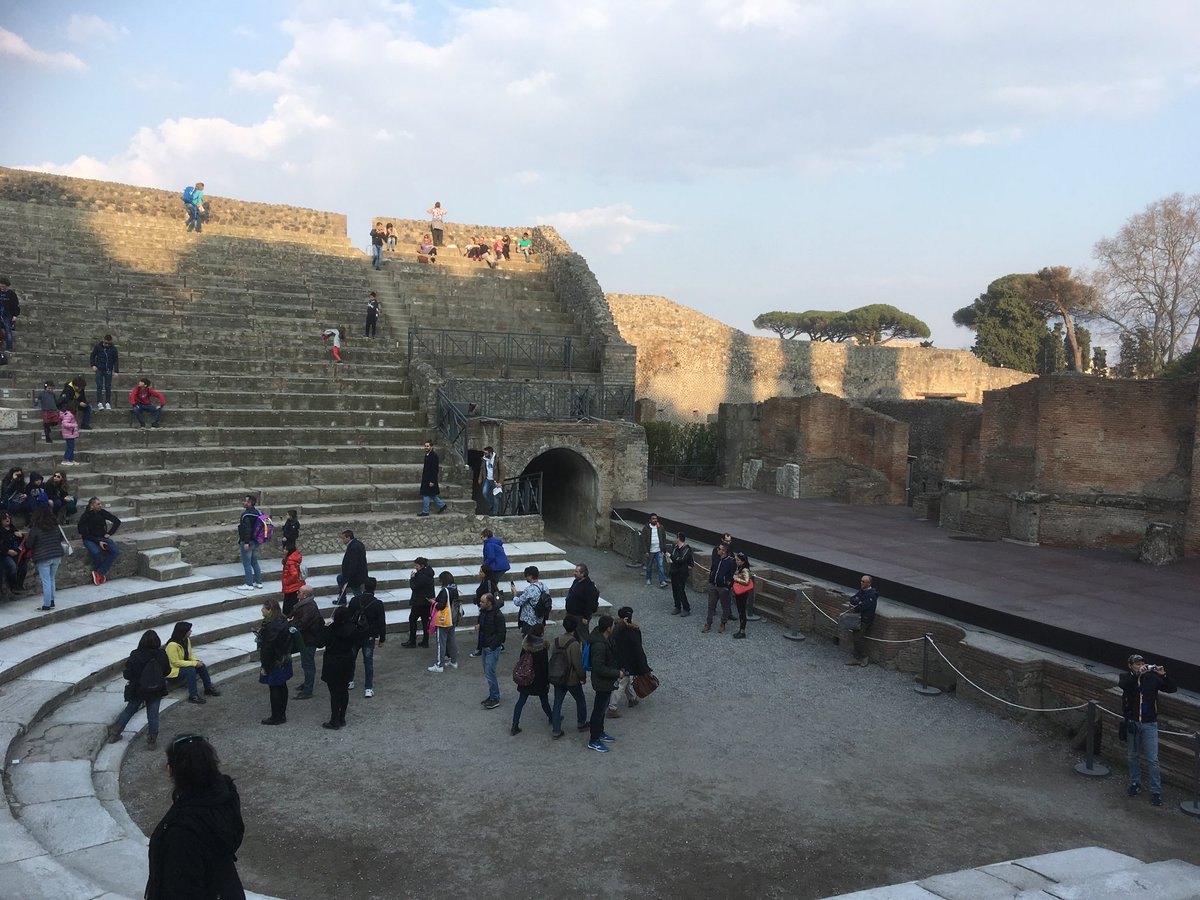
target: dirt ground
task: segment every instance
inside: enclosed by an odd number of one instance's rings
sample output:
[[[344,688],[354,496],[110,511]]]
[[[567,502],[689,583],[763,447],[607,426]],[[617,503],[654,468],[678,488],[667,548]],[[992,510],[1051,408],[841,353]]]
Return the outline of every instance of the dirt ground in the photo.
[[[240,789],[247,829],[238,867],[248,888],[294,900],[342,895],[363,898],[486,896],[661,897],[819,897],[1088,844],[1103,846],[1149,860],[1177,858],[1200,864],[1200,822],[1178,813],[1179,791],[1168,787],[1161,810],[1125,795],[1122,771],[1102,780],[1078,777],[1065,739],[1055,739],[950,697],[925,698],[913,692],[911,677],[878,668],[846,668],[842,652],[821,639],[790,643],[779,625],[753,623],[746,641],[701,632],[704,599],[694,594],[691,618],[672,617],[669,592],[643,585],[643,576],[612,553],[568,546],[569,558],[588,563],[605,599],[635,608],[648,656],[663,685],[651,698],[609,723],[614,752],[595,754],[574,731],[555,742],[537,705],[526,705],[521,734],[510,736],[516,639],[501,659],[502,707],[488,712],[479,705],[486,693],[479,661],[462,658],[460,670],[431,674],[432,651],[403,649],[395,638],[375,653],[375,698],[353,692],[345,730],[326,732],[327,692],[319,681],[315,700],[290,703],[286,726],[263,727],[268,692],[250,673],[221,684],[225,694],[202,707],[179,704],[164,714],[163,734],[196,729],[211,739]],[[143,752],[140,737],[127,756],[121,778],[122,798],[147,834],[168,806],[162,752]],[[573,724],[573,701],[567,697],[564,719]]]

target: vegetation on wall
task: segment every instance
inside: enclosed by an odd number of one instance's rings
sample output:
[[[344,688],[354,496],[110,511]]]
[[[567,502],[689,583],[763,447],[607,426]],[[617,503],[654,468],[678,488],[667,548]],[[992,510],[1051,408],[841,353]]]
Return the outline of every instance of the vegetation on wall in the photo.
[[[652,422],[643,424],[647,438],[650,469],[659,469],[682,478],[696,480],[714,480],[718,462],[717,427],[715,423],[694,423],[680,424],[668,422]]]

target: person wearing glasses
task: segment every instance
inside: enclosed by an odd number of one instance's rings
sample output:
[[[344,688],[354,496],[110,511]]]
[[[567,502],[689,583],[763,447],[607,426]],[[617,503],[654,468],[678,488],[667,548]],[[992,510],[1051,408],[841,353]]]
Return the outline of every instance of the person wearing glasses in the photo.
[[[1158,747],[1158,693],[1176,693],[1177,687],[1161,665],[1148,664],[1140,654],[1132,654],[1127,661],[1127,672],[1121,674],[1118,679],[1123,697],[1124,730],[1126,734],[1129,783],[1127,794],[1132,797],[1142,793],[1140,757],[1144,756],[1148,770],[1151,805],[1162,806],[1160,769]]]
[[[236,868],[236,853],[245,835],[239,795],[232,778],[220,772],[217,754],[209,742],[199,734],[184,734],[175,738],[166,748],[166,771],[172,782],[172,804],[151,835],[148,848],[149,874],[144,896],[148,900],[171,900],[184,897],[203,897],[244,900],[245,893]]]

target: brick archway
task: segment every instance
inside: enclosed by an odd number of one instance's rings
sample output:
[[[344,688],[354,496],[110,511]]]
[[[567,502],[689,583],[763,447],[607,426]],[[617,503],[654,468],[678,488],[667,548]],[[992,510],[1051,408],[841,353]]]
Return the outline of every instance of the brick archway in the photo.
[[[537,454],[524,465],[522,474],[543,473],[543,520],[548,528],[585,544],[596,545],[599,537],[597,521],[601,513],[601,479],[599,467],[580,449],[560,446],[547,449]]]

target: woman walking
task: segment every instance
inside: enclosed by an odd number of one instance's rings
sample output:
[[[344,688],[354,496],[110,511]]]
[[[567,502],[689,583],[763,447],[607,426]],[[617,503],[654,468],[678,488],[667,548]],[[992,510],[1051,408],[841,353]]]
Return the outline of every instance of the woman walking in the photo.
[[[443,571],[439,576],[440,588],[434,603],[433,622],[436,629],[437,655],[434,665],[427,669],[432,672],[442,673],[446,666],[458,669],[458,654],[455,636],[455,629],[461,616],[459,593],[451,572]]]
[[[281,585],[283,596],[282,612],[285,617],[290,618],[298,600],[300,590],[306,583],[301,574],[302,555],[298,550],[294,541],[284,541],[284,558],[281,575]]]
[[[64,553],[63,544],[65,537],[58,526],[54,512],[49,504],[40,504],[34,508],[29,531],[26,537],[26,548],[30,551],[42,585],[43,601],[39,609],[44,612],[53,609],[55,605],[56,576]]]
[[[549,722],[553,724],[552,710],[548,699],[549,687],[548,662],[548,645],[544,639],[544,625],[540,623],[531,626],[522,643],[522,654],[529,653],[532,658],[533,681],[527,685],[517,685],[519,698],[514,707],[512,724],[510,734],[514,736],[521,732],[519,725],[523,709],[529,697],[537,697]]]
[[[265,600],[260,611],[263,617],[258,633],[260,668],[260,683],[268,686],[269,690],[271,715],[260,722],[265,725],[279,725],[286,722],[286,710],[288,702],[288,692],[287,683],[293,675],[292,662],[292,635],[288,621],[283,614],[278,600]]]
[[[136,649],[132,651],[124,667],[123,676],[126,682],[124,693],[126,706],[117,719],[108,729],[108,739],[110,743],[119,742],[124,728],[143,703],[146,707],[148,726],[147,749],[155,748],[159,731],[159,710],[161,698],[167,693],[166,674],[171,668],[165,652],[161,648],[161,642],[156,630],[147,630],[142,636]]]
[[[329,721],[322,723],[323,728],[336,730],[346,725],[345,719],[349,697],[349,684],[354,672],[357,635],[354,624],[351,620],[349,606],[341,606],[336,608],[327,633],[325,650],[323,659],[321,680],[326,683],[329,691],[331,715]]]
[[[185,734],[175,738],[167,748],[167,773],[173,784],[172,805],[153,831],[149,841],[149,876],[144,895],[147,900],[175,900],[186,897],[245,900],[245,893],[236,869],[236,854],[244,835],[239,796],[232,779],[220,772],[216,752],[204,737],[193,734]]]
[[[563,618],[564,634],[554,639],[552,653],[554,657],[562,657],[557,666],[559,670],[554,682],[554,700],[552,708],[552,738],[560,738],[564,735],[561,727],[563,702],[568,693],[574,698],[577,716],[577,730],[581,732],[589,729],[586,697],[583,688],[588,678],[582,662],[582,645],[577,635],[580,623],[576,616],[569,614]]]
[[[735,571],[731,588],[736,605],[739,619],[739,630],[733,635],[733,639],[744,639],[747,621],[747,606],[752,597],[755,584],[747,555],[743,552],[736,552],[735,557]]]

